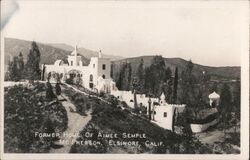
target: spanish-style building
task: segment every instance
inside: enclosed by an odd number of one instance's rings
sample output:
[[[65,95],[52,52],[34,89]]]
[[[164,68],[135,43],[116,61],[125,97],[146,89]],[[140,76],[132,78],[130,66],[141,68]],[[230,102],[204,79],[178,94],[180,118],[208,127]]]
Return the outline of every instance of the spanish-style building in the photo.
[[[91,57],[89,65],[83,65],[82,56],[78,52],[77,47],[75,47],[74,51],[68,56],[67,60],[56,60],[54,64],[50,65],[44,65],[44,78],[48,79],[52,82],[56,82],[59,80],[62,82],[68,81],[66,80],[71,79],[77,78],[81,80],[81,85],[86,88],[93,91],[97,92],[101,92],[108,93],[118,98],[118,100],[126,102],[129,107],[134,108],[134,94],[130,91],[121,91],[117,89],[115,83],[111,77],[111,66],[110,59],[101,57],[103,56],[100,50],[98,57]],[[185,105],[169,104],[165,101],[165,96],[163,92],[160,98],[150,98],[143,94],[136,94],[137,104],[140,106],[145,106],[147,109],[147,115],[151,114],[152,121],[158,125],[166,129],[171,130],[173,129],[173,122],[174,114],[180,111],[184,111]],[[149,102],[151,107],[151,113],[149,113]]]
[[[88,65],[83,65],[80,54],[78,54],[77,49],[77,47],[75,47],[74,51],[68,56],[67,61],[63,60],[56,60],[54,64],[50,65],[45,65],[45,80],[50,74],[51,76],[50,80],[51,82],[55,82],[57,81],[56,76],[59,75],[60,79],[60,81],[65,82],[66,80],[70,78],[79,77],[81,80],[81,85],[86,88],[95,91],[109,93],[112,89],[116,89],[115,84],[115,83],[110,76],[111,71],[111,67],[110,60],[107,58],[103,58],[100,50],[99,55],[98,57],[91,57],[90,62]]]

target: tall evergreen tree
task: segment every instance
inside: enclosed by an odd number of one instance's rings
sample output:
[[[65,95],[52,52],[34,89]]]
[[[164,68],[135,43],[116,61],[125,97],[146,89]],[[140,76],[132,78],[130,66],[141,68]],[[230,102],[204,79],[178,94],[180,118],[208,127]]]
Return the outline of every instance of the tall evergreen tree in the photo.
[[[114,68],[114,63],[111,63],[111,64],[110,68],[111,66],[110,70],[111,68],[110,72],[111,76],[110,74],[111,78],[115,78],[114,77],[113,73],[114,75],[113,71],[114,72],[113,66]]]
[[[138,86],[139,82],[138,84],[138,80],[135,76],[132,81],[132,86],[134,97],[134,105],[135,113],[139,114],[137,113],[139,113],[139,108],[137,102],[137,96],[136,98],[137,91],[139,84]]]
[[[155,97],[161,96],[160,95],[163,90],[162,85],[163,87],[165,82],[166,84],[166,75],[165,62],[163,57],[161,56],[155,56],[153,59],[151,64],[149,68],[144,71],[146,71],[145,82],[146,83],[145,86],[149,88],[147,88],[148,93],[150,90]]]
[[[9,62],[8,70],[9,76],[10,77],[8,77],[10,81],[18,81],[19,80],[18,75],[18,70],[17,66],[18,58],[15,56],[12,61]]]
[[[32,80],[36,80],[40,79],[40,72],[41,72],[39,67],[40,59],[40,52],[38,47],[36,43],[34,42],[32,42],[30,51],[29,52],[27,62],[25,66],[25,75],[27,79]]]
[[[132,74],[131,76],[132,72],[132,68],[130,63],[126,62],[127,63],[124,63],[120,71],[120,78],[119,76],[120,84],[120,89],[123,90],[130,90],[131,88],[131,84]]]
[[[136,72],[138,79],[138,90],[140,93],[144,93],[145,78],[144,63],[143,59],[141,59],[140,63],[137,69],[137,74]]]
[[[24,66],[24,64],[22,52],[20,52],[17,59],[17,63],[18,75],[17,75],[19,80],[23,78]]]
[[[187,65],[185,70],[182,72],[181,77],[181,86],[182,90],[181,95],[181,103],[184,103],[188,105],[186,106],[193,106],[192,103],[195,103],[196,99],[194,98],[196,97],[195,94],[194,85],[195,87],[195,78],[192,72],[193,70],[193,64],[191,60],[190,60]]]
[[[174,84],[173,89],[173,103],[176,103],[177,99],[177,95],[178,81],[178,67],[176,67],[175,70]]]
[[[220,104],[218,108],[218,110],[220,114],[222,122],[224,126],[224,128],[225,130],[228,125],[228,123],[231,118],[232,106],[232,95],[230,89],[230,87],[226,84],[224,84],[221,91],[220,100]]]
[[[241,86],[240,81],[235,83],[237,84],[234,86],[233,93],[233,106],[234,104],[233,110],[238,121],[240,120],[241,104]]]

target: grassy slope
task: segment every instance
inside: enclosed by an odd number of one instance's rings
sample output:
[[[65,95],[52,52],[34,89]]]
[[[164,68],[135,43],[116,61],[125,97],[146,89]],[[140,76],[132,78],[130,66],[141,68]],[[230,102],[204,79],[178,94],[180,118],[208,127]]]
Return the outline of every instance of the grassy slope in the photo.
[[[41,153],[48,152],[51,146],[53,139],[47,138],[39,138],[35,137],[35,132],[49,132],[48,128],[52,129],[56,132],[60,133],[66,129],[68,120],[66,111],[59,101],[55,100],[56,101],[49,106],[50,102],[45,99],[45,84],[35,84],[29,88],[22,86],[17,86],[5,88],[4,97],[4,152],[9,153]]]
[[[75,105],[79,107],[83,105],[82,100],[84,101],[84,104],[91,107],[93,111],[92,114],[92,119],[82,131],[81,136],[77,141],[85,141],[90,140],[95,141],[99,141],[101,145],[88,145],[74,144],[71,149],[71,153],[210,153],[209,149],[205,146],[201,144],[198,140],[192,137],[186,136],[181,136],[169,131],[162,128],[150,122],[146,119],[136,115],[132,114],[129,110],[125,109],[125,110],[120,107],[113,104],[107,104],[95,98],[86,96],[76,93],[72,89],[67,89],[67,93]],[[98,132],[105,133],[117,133],[119,138],[111,139],[116,141],[139,141],[139,146],[119,146],[109,145],[108,142],[110,139],[97,137]],[[146,133],[146,138],[139,138],[125,139],[121,137],[122,133]],[[158,142],[163,142],[164,146],[146,146],[145,143],[146,140]],[[94,134],[92,138],[87,138],[84,136],[87,131]]]

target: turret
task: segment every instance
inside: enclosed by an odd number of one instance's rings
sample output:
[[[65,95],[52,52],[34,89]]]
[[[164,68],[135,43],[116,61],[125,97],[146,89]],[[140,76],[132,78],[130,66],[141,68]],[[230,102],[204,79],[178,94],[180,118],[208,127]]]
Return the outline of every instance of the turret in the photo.
[[[160,103],[161,105],[165,105],[166,104],[165,95],[162,91],[162,93],[160,97]]]

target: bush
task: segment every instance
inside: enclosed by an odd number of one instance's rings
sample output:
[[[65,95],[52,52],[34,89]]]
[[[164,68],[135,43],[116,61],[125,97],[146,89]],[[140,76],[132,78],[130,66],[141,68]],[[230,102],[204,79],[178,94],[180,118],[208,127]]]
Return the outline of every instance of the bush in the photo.
[[[73,79],[72,78],[66,79],[65,83],[66,82],[68,84],[73,84]]]
[[[35,85],[30,88],[24,87],[20,85],[8,88],[5,88],[4,99],[4,144],[4,152],[9,153],[41,153],[48,152],[54,139],[36,137],[35,132],[43,133],[48,131],[51,132],[55,131],[60,133],[66,129],[68,121],[67,114],[65,108],[58,102],[51,104],[46,101],[45,92],[45,85],[40,83]]]

